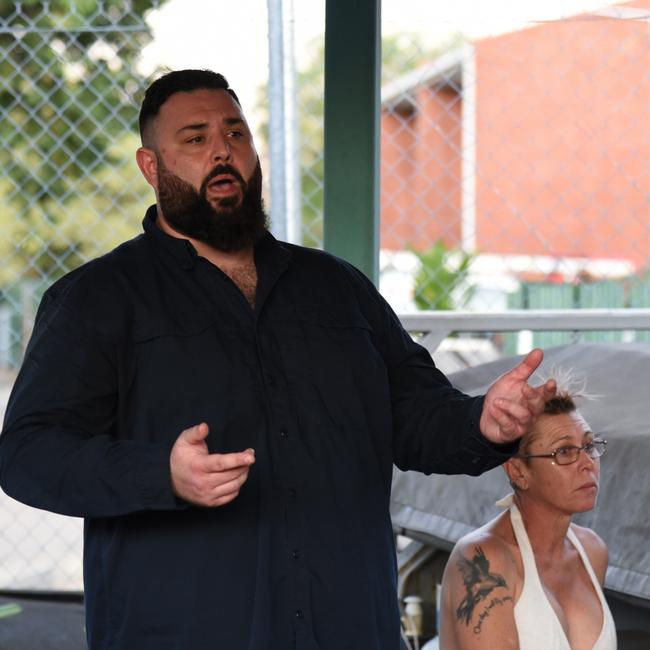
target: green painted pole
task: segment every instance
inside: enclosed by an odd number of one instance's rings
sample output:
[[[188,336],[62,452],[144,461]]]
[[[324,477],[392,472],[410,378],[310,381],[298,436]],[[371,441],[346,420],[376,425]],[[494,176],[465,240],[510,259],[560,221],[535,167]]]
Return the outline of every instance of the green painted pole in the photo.
[[[324,249],[349,261],[366,274],[373,282],[377,283],[379,267],[379,144],[381,20],[380,16],[381,0],[327,0],[325,38],[324,157]]]

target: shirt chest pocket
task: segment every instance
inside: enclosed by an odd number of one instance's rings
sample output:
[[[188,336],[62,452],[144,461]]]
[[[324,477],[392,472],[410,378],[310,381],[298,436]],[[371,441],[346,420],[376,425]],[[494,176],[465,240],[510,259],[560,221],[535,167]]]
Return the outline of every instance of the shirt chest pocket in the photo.
[[[135,367],[133,392],[146,404],[151,404],[162,413],[174,413],[183,405],[182,410],[195,414],[194,419],[217,414],[224,418],[232,411],[242,408],[240,396],[250,394],[256,383],[254,372],[254,344],[251,331],[225,323],[212,313],[196,311],[176,315],[172,318],[151,319],[146,329],[141,330],[135,340]]]
[[[319,379],[328,383],[344,385],[348,381],[362,378],[384,366],[374,345],[372,327],[359,311],[343,312],[339,309],[327,309],[319,305],[301,305],[297,310],[310,368]]]

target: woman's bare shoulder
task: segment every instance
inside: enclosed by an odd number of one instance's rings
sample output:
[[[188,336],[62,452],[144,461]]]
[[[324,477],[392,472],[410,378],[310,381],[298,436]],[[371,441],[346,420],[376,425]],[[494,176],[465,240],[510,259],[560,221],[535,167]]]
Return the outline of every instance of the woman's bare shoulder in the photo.
[[[484,526],[473,531],[462,537],[455,546],[450,557],[450,562],[457,562],[461,561],[468,562],[477,566],[481,564],[495,571],[510,573],[517,569],[515,560],[516,546],[513,542],[508,513],[503,513]]]
[[[500,514],[483,526],[472,531],[464,536],[458,541],[456,546],[461,547],[466,547],[467,545],[484,544],[488,545],[496,551],[507,551],[512,539],[512,530],[509,515],[507,511]]]
[[[484,526],[466,535],[457,542],[448,561],[442,585],[441,633],[441,647],[459,650],[479,650],[486,647],[513,650],[517,647],[517,635],[514,620],[513,609],[516,596],[516,567],[513,557],[512,545],[508,540],[502,514]]]
[[[571,528],[583,546],[593,568],[601,584],[603,584],[608,563],[608,550],[605,542],[596,532],[589,528],[572,523]]]

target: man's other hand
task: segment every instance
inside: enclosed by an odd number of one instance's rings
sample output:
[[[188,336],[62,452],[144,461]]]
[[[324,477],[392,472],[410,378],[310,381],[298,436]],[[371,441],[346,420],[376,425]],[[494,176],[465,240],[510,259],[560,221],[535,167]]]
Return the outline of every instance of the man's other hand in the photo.
[[[526,382],[543,360],[543,352],[539,349],[534,349],[514,368],[500,377],[489,389],[486,395],[480,421],[480,430],[487,439],[495,443],[505,443],[513,441],[529,431],[537,418],[543,411],[545,402],[554,396],[557,388],[554,380],[549,380],[543,385],[536,387],[531,386]]]
[[[209,453],[206,440],[210,428],[205,422],[183,430],[175,442],[170,455],[171,480],[174,493],[180,498],[188,502],[205,507],[223,506],[236,498],[242,485],[247,480],[250,466],[255,462],[254,450],[250,449],[240,452],[223,454]]]

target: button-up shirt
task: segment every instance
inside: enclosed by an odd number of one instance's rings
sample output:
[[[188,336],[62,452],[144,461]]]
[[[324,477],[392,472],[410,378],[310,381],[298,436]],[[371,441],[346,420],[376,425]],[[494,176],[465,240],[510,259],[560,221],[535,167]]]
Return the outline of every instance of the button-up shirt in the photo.
[[[44,295],[28,349],[10,400],[0,444],[0,482],[5,492],[30,505],[85,519],[84,578],[89,645],[92,650],[396,650],[400,644],[394,543],[388,507],[393,465],[425,472],[477,474],[502,462],[512,450],[488,444],[477,428],[483,400],[458,393],[435,367],[429,354],[412,340],[370,282],[349,264],[323,252],[278,242],[269,233],[254,247],[258,284],[254,310],[224,272],[197,254],[187,240],[170,237],[155,225],[155,207],[145,217],[143,234],[59,279]],[[200,422],[209,423],[208,448],[217,454],[255,448],[256,461],[236,500],[212,509],[193,506],[174,496],[170,478],[170,450],[181,431]]]

